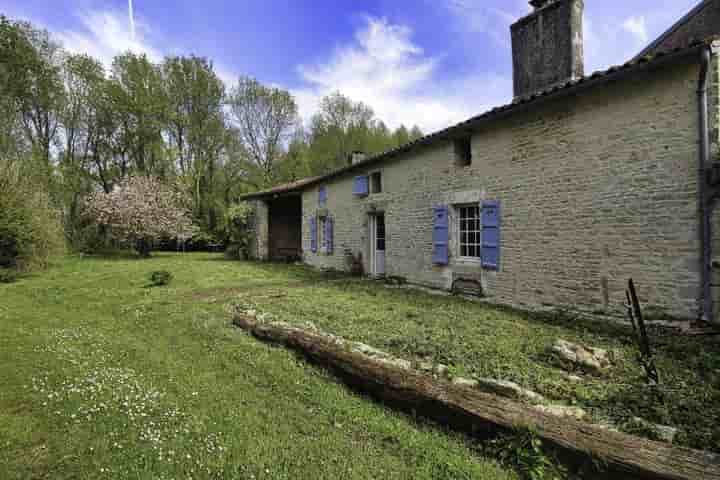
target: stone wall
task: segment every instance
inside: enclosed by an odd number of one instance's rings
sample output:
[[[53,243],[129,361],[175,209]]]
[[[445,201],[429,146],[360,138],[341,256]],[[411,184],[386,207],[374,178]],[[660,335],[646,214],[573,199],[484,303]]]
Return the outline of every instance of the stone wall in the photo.
[[[537,9],[511,26],[511,31],[513,58],[514,96],[520,97],[535,93],[571,79],[582,77],[584,72],[583,53],[583,0],[557,0]]]
[[[267,203],[261,199],[256,199],[250,201],[253,206],[253,231],[250,236],[250,240],[248,248],[250,258],[261,260],[267,260],[269,257],[269,209]]]
[[[310,252],[309,219],[317,210],[317,187],[303,193],[303,246],[305,262],[318,267],[347,269],[346,251],[362,253],[368,269],[368,213],[385,211],[387,237],[386,274],[405,277],[411,283],[448,289],[454,277],[472,275],[481,278],[485,293],[492,301],[522,308],[563,307],[597,313],[624,315],[624,290],[627,278],[634,277],[643,304],[654,314],[693,319],[696,315],[699,290],[697,171],[698,146],[696,92],[699,68],[695,63],[664,67],[660,72],[645,73],[552,102],[484,127],[472,136],[472,166],[455,166],[452,143],[442,142],[410,152],[367,171],[382,170],[384,192],[359,199],[351,194],[354,173],[328,181],[327,208],[335,223],[334,252],[330,255]],[[476,262],[460,262],[451,226],[451,258],[449,266],[432,265],[433,206],[477,202],[485,198],[501,201],[501,254],[499,271],[484,270]],[[718,113],[715,76],[712,113]]]

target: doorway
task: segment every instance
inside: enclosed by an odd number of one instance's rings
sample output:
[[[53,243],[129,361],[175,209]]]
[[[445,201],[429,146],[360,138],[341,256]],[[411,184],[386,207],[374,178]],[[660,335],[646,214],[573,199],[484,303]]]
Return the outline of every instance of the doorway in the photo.
[[[386,240],[385,215],[381,213],[370,217],[371,234],[370,236],[371,240],[370,271],[372,276],[383,276],[385,273],[385,260]]]
[[[292,261],[300,258],[301,254],[301,240],[302,204],[300,195],[277,198],[269,202],[269,228],[268,232],[269,238],[269,259],[276,261]]]

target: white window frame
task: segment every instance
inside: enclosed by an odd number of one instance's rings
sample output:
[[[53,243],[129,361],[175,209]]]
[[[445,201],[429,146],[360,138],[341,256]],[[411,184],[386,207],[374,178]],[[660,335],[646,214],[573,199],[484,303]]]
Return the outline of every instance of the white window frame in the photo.
[[[464,262],[481,263],[482,229],[482,211],[480,203],[474,203],[453,204],[454,216],[455,249],[458,260]],[[462,220],[462,209],[475,208],[477,211],[477,230],[469,230],[467,231],[476,233],[476,243],[465,243],[465,245],[474,245],[477,250],[477,256],[472,256],[462,255],[463,246],[461,226]]]

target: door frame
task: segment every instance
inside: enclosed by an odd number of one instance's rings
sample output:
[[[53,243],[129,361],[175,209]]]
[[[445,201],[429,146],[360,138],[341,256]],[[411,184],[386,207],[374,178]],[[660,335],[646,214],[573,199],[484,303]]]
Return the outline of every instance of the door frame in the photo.
[[[383,217],[384,228],[385,232],[385,245],[387,245],[387,229],[385,214],[384,212],[377,212],[369,215],[370,231],[369,239],[370,241],[370,267],[369,271],[371,276],[376,277],[385,275],[385,267],[382,273],[377,273],[377,223],[378,217]],[[387,249],[383,249],[383,267],[385,264]]]

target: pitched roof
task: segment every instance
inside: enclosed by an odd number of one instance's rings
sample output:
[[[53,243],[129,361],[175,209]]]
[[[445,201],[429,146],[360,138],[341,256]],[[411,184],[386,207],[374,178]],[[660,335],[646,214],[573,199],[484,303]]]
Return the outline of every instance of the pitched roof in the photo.
[[[655,49],[667,39],[695,17],[695,16],[699,14],[715,0],[703,0],[689,12],[653,41],[638,54],[634,57],[633,61],[652,53]]]
[[[245,195],[240,198],[247,199],[258,198],[301,191],[308,187],[389,159],[423,145],[428,145],[437,141],[461,137],[466,135],[481,125],[524,111],[534,108],[548,101],[574,94],[587,89],[621,79],[627,76],[687,58],[710,46],[717,36],[705,41],[697,41],[685,47],[638,58],[619,66],[614,66],[606,70],[597,72],[579,79],[571,80],[536,93],[516,99],[511,103],[497,107],[447,128],[430,134],[398,147],[370,157],[360,162],[337,169],[325,175],[304,179],[291,183],[277,186],[271,189]]]
[[[313,182],[320,177],[307,177],[302,179],[292,182],[277,185],[271,188],[247,194],[241,196],[241,198],[246,199],[254,198],[258,197],[278,195],[301,190],[306,185]]]

